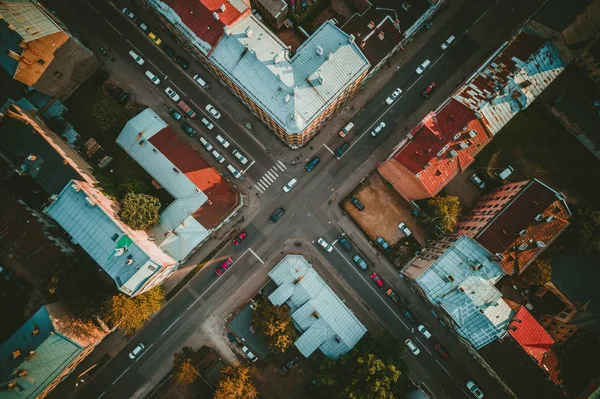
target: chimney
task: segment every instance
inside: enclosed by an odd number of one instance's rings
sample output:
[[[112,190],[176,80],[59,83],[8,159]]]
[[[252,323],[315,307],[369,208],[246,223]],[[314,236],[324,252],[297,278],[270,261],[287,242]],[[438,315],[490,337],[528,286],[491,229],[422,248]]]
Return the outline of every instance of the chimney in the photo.
[[[247,37],[251,37],[253,33],[253,32],[252,28],[248,26],[245,31]]]
[[[316,49],[316,53],[320,56],[324,55],[323,54],[323,48],[321,46],[317,46]]]
[[[224,4],[223,3],[220,7],[220,11],[223,12],[227,11],[226,10],[226,5]]]
[[[230,30],[228,25],[224,25],[224,29],[225,35],[230,36],[231,34],[231,30]]]
[[[354,43],[355,38],[353,34],[350,34],[349,37],[349,43]]]
[[[368,25],[366,26],[370,29],[373,29],[375,25],[374,21],[370,21]]]
[[[213,18],[214,16],[215,20],[219,20],[219,14],[218,16],[217,12],[213,12]]]
[[[382,31],[380,31],[378,35],[379,40],[383,40],[385,35],[384,36],[384,32]]]

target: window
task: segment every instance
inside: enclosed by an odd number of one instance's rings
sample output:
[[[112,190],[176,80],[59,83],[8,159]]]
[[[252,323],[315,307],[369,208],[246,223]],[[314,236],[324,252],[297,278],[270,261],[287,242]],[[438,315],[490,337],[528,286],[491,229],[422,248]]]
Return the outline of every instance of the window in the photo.
[[[115,233],[111,238],[112,241],[117,242],[115,241],[119,238],[119,234]]]

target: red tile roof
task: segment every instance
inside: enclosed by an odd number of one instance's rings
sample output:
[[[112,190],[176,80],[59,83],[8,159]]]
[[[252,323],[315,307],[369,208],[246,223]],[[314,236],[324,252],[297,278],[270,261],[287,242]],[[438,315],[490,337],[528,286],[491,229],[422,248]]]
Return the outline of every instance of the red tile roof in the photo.
[[[233,4],[226,0],[165,0],[165,3],[176,12],[184,24],[197,35],[201,39],[207,42],[213,47],[217,44],[224,33],[224,25],[232,26],[251,13],[250,7],[242,0],[236,1],[236,3],[245,3],[246,9],[242,11],[238,10]],[[218,21],[212,14],[216,12],[219,17]],[[225,5],[225,12],[220,10],[221,5]]]
[[[170,127],[166,127],[150,138],[150,142],[198,187],[208,197],[209,201],[201,206],[192,216],[206,228],[211,230],[224,220],[235,208],[238,203],[238,196],[226,180],[201,157],[199,153],[191,147],[183,140]]]

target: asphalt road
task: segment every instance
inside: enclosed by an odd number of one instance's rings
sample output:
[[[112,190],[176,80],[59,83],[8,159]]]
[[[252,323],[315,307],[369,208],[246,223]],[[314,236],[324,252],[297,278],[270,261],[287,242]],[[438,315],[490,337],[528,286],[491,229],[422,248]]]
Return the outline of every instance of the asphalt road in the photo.
[[[260,207],[244,229],[250,235],[241,246],[228,245],[215,257],[216,262],[230,256],[237,262],[219,279],[210,268],[196,275],[137,335],[122,351],[117,354],[80,389],[72,395],[83,398],[143,398],[170,368],[172,356],[213,314],[227,314],[246,299],[240,287],[256,290],[267,274],[262,262],[276,252],[289,237],[299,237],[313,242],[321,235],[332,243],[340,232],[327,200],[349,190],[374,167],[373,154],[386,155],[407,133],[405,122],[424,115],[434,109],[488,56],[541,4],[540,0],[528,2],[468,0],[450,21],[442,14],[433,22],[444,26],[402,66],[384,88],[371,99],[353,120],[355,128],[347,139],[334,136],[311,153],[322,159],[313,172],[305,172],[301,165],[292,166],[281,163],[268,150],[274,138],[237,100],[197,63],[193,62],[189,71],[182,70],[121,13],[118,8],[105,0],[76,2],[49,0],[44,2],[96,53],[100,47],[110,48],[123,72],[141,75],[131,89],[162,94],[168,106],[177,107],[161,92],[169,84],[200,114],[209,102],[224,114],[219,120],[212,119],[220,133],[226,134],[232,143],[251,159],[245,183],[237,182],[246,190],[259,181],[263,182],[260,192]],[[357,269],[336,244],[334,252],[322,255],[350,287],[377,319],[398,338],[410,337],[422,351],[418,356],[409,355],[408,363],[413,373],[428,384],[438,397],[470,397],[463,386],[466,380],[475,379],[488,397],[505,397],[498,385],[490,379],[482,369],[479,376],[470,376],[451,358],[443,359],[432,351],[437,336],[427,340],[400,316],[400,307],[391,302],[369,279],[368,274]],[[367,132],[382,119],[388,126],[384,133],[373,139]],[[403,90],[402,97],[391,106],[385,105],[384,100],[397,86]],[[340,160],[331,154],[345,139],[353,145]],[[146,59],[145,67],[139,68],[126,54],[132,48]],[[164,81],[156,88],[142,75],[146,68],[154,72]],[[277,224],[268,223],[268,216],[279,206],[286,208],[285,214]],[[299,177],[299,184],[290,194],[284,194],[280,187],[292,177]],[[146,350],[133,362],[127,355],[139,342],[145,342]],[[190,78],[199,72],[212,87],[203,91]],[[455,45],[443,53],[438,47],[451,33],[457,37]],[[427,100],[420,94],[430,82],[435,82],[437,87]],[[427,58],[433,63],[420,77],[414,71]],[[214,132],[208,132],[196,123],[195,127],[217,147]],[[161,38],[175,48],[169,37],[159,30]],[[243,126],[244,121],[253,121],[252,133]],[[241,168],[228,152],[227,161]],[[215,165],[222,172],[227,164]],[[157,24],[146,17],[145,21],[152,26]],[[133,8],[136,13],[145,16],[141,10]],[[208,154],[207,161],[215,163]],[[166,114],[166,107],[158,113]]]

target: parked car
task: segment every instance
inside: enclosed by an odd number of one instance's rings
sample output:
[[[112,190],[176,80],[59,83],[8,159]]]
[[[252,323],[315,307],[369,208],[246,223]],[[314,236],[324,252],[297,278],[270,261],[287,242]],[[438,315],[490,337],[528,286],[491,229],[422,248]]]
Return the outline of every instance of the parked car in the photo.
[[[349,122],[339,133],[340,137],[346,137],[350,132],[353,129],[354,125],[352,122]]]
[[[181,125],[183,129],[190,137],[194,137],[197,133],[196,130],[191,127],[191,126],[184,122],[182,122],[182,125]]]
[[[513,166],[509,166],[501,172],[497,174],[497,175],[500,180],[504,180],[508,178],[514,171],[515,170],[511,167]]]
[[[414,355],[418,355],[420,352],[420,350],[416,346],[411,340],[407,338],[405,341],[405,344]]]
[[[415,323],[415,320],[411,313],[409,311],[405,310],[403,314],[405,318],[411,322]]]
[[[165,92],[173,101],[178,102],[180,99],[180,97],[172,88],[168,87],[165,90]]]
[[[277,222],[285,212],[283,208],[278,208],[271,216],[269,220],[272,224]]]
[[[197,116],[196,112],[183,101],[179,101],[178,104],[179,108],[184,111],[186,115],[187,115],[191,118],[195,118],[196,114]]]
[[[228,148],[230,145],[230,144],[225,138],[220,135],[217,135],[216,138],[220,145],[221,144],[224,148]]]
[[[218,119],[222,116],[221,115],[217,109],[215,108],[210,104],[207,104],[205,108],[207,112],[208,112],[214,117],[217,119]]]
[[[214,128],[214,124],[207,119],[206,118],[202,118],[201,121],[205,126],[208,130],[212,130]]]
[[[362,270],[367,270],[368,266],[365,260],[358,255],[354,255],[353,260]]]
[[[182,115],[174,109],[173,108],[169,108],[169,113],[174,119],[178,121],[182,119]]]
[[[161,48],[169,57],[173,57],[175,54],[174,50],[169,46],[167,45],[162,45]]]
[[[139,25],[140,29],[145,33],[147,33],[149,31],[149,27],[143,22],[140,22]]]
[[[247,357],[253,362],[255,362],[259,359],[249,350],[249,348],[245,346],[242,349],[242,351],[245,355]]]
[[[402,222],[398,224],[398,226],[399,230],[406,236],[404,237],[409,237],[412,233],[410,229],[407,227],[405,223]]]
[[[175,59],[176,62],[185,70],[186,70],[189,68],[189,64],[188,64],[187,60],[186,60],[182,57],[181,56],[177,56]]]
[[[348,142],[344,142],[341,146],[336,149],[335,154],[336,157],[339,158],[347,151],[349,147],[349,143]]]
[[[230,163],[227,167],[227,168],[234,178],[238,179],[242,179],[243,175],[232,165]]]
[[[242,341],[239,340],[236,335],[235,335],[231,332],[229,332],[228,335],[229,340],[236,345],[240,346],[241,344],[242,346]]]
[[[206,150],[211,151],[213,150],[213,146],[203,137],[201,136],[200,135],[199,140]]]
[[[448,358],[449,356],[447,352],[445,350],[441,345],[442,344],[438,343],[434,345],[434,349],[438,354],[444,358]]]
[[[376,241],[382,248],[384,250],[387,252],[390,252],[392,248],[391,247],[382,237],[378,237],[376,240]]]
[[[481,189],[484,189],[486,186],[482,179],[475,173],[474,173],[470,176],[470,180]]]
[[[132,351],[129,355],[129,358],[133,360],[134,359],[145,349],[145,345],[143,343],[139,343]]]
[[[333,248],[329,243],[322,238],[319,238],[317,241],[320,246],[324,248],[327,252],[332,252]]]
[[[222,163],[226,160],[225,159],[218,151],[214,150],[212,152],[213,157],[218,161],[216,162]]]
[[[455,41],[455,37],[456,36],[452,35],[442,43],[440,47],[441,50],[445,50]]]
[[[243,232],[241,232],[233,241],[234,245],[238,245],[247,237],[247,233]]]
[[[468,389],[476,398],[481,399],[485,396],[484,395],[476,384],[472,381],[467,381],[466,384],[466,386]]]
[[[157,85],[160,84],[161,80],[155,75],[151,72],[150,71],[146,71],[145,74],[150,80],[153,84]]]
[[[152,32],[150,32],[149,31],[148,36],[156,45],[160,46],[162,42],[162,41],[157,35]]]
[[[297,356],[295,356],[291,358],[282,368],[284,371],[288,371],[292,369],[297,363],[299,361],[299,357]]]
[[[193,80],[201,86],[201,87],[206,89],[210,87],[209,86],[206,82],[200,75],[197,74],[193,76]]]
[[[298,183],[298,179],[294,177],[287,183],[283,186],[283,191],[286,193],[290,192],[297,184]]]
[[[419,75],[423,73],[427,67],[431,64],[431,61],[427,59],[416,69],[416,73]]]
[[[387,105],[391,105],[399,98],[402,93],[402,91],[400,88],[396,88],[398,89],[395,89],[393,93],[392,93],[386,98],[385,102]]]
[[[141,66],[142,65],[146,62],[145,61],[141,56],[134,52],[135,51],[130,50],[129,53],[130,57],[139,65]]]
[[[386,291],[386,295],[391,298],[394,302],[398,303],[399,301],[399,297],[391,288]]]
[[[319,157],[314,157],[306,164],[305,169],[309,172],[313,170],[315,166],[319,163],[320,159]]]
[[[417,328],[418,331],[427,339],[431,338],[432,335],[431,334],[424,325],[420,324]]]
[[[432,91],[436,86],[435,82],[431,82],[429,85],[421,94],[423,97],[427,98]]]
[[[386,126],[385,122],[382,121],[372,130],[371,135],[372,137],[376,137],[379,133],[381,133]]]
[[[349,251],[352,250],[353,247],[349,240],[347,240],[344,236],[340,235],[338,238],[338,243],[340,243],[345,249]]]
[[[134,22],[138,20],[138,17],[130,10],[126,7],[122,9],[122,13],[124,14]]]
[[[233,156],[238,159],[240,163],[244,165],[247,164],[248,160],[247,158],[236,149],[235,148],[232,152]]]
[[[378,275],[377,273],[372,273],[370,276],[370,277],[379,287],[383,287],[384,285],[383,281],[382,280]]]
[[[233,260],[230,258],[228,258],[223,262],[215,269],[215,273],[219,276],[220,276],[233,264]]]
[[[360,211],[364,210],[364,206],[360,200],[354,196],[353,196],[348,200]]]

